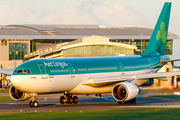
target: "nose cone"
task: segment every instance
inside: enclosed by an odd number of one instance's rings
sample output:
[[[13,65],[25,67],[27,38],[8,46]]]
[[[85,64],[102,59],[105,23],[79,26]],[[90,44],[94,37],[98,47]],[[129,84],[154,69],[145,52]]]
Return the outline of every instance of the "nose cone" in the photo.
[[[17,89],[21,91],[26,91],[27,89],[26,88],[28,83],[27,82],[25,76],[21,75],[12,75],[11,78],[11,82],[13,86]]]
[[[15,75],[11,75],[11,76],[10,80],[13,86],[18,89],[19,87],[20,89],[20,81],[19,76]]]

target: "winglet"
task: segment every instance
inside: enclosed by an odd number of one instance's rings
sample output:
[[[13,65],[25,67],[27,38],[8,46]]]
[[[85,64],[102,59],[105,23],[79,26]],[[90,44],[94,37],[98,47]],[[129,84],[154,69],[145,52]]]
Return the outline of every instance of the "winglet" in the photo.
[[[157,55],[158,53],[162,55],[164,55],[165,54],[167,38],[169,22],[171,7],[171,2],[165,2],[165,3],[160,15],[153,32],[152,34],[149,42],[148,45],[141,55],[142,56],[153,55]]]

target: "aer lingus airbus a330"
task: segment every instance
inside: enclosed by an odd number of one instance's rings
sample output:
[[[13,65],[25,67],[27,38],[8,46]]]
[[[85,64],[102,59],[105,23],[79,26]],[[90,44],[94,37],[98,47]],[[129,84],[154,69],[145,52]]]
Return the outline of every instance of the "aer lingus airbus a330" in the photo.
[[[126,57],[119,56],[103,57],[65,58],[39,59],[28,61],[22,64],[15,69],[11,76],[11,81],[12,85],[10,89],[10,95],[12,99],[17,100],[24,100],[30,98],[31,100],[29,104],[32,108],[38,106],[38,102],[34,99],[37,94],[62,93],[65,95],[60,97],[60,103],[62,104],[66,103],[70,104],[74,103],[74,104],[78,103],[78,97],[73,94],[91,94],[112,93],[113,98],[119,102],[117,103],[122,103],[128,101],[135,103],[136,97],[140,92],[139,85],[141,85],[150,78],[161,78],[167,76],[180,75],[180,72],[174,72],[156,73],[163,66],[160,62],[170,60],[169,57],[164,55],[165,53],[168,30],[169,21],[171,6],[171,2],[166,2],[163,8],[153,32],[148,45],[141,55],[135,56],[124,56]]]

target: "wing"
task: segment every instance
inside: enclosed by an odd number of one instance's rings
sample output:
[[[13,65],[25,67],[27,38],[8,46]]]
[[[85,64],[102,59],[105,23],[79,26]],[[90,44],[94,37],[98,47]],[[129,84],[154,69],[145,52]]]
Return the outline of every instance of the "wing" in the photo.
[[[84,81],[83,84],[84,85],[86,85],[94,87],[100,87],[104,86],[111,85],[121,82],[126,81],[130,81],[135,84],[140,85],[146,81],[151,78],[156,78],[162,80],[167,80],[166,77],[176,76],[180,75],[180,71],[175,71],[171,72],[162,72],[156,73],[140,74],[131,75],[115,76],[97,76],[91,77]]]
[[[0,73],[9,75],[13,75],[12,74],[14,70],[10,69],[0,69]]]

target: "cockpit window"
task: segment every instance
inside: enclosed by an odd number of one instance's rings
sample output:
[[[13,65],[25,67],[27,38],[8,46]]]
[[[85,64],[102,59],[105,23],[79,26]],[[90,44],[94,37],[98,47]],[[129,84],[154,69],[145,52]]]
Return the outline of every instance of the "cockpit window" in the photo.
[[[17,73],[17,69],[16,71],[15,69],[13,73]]]
[[[14,73],[30,73],[32,72],[28,69],[23,69],[25,70],[15,70]]]
[[[27,73],[27,72],[26,68],[23,72],[23,73]]]
[[[23,70],[17,70],[16,74],[17,73],[23,73]]]
[[[26,73],[30,73],[32,72],[28,69],[24,69],[26,70]],[[24,70],[24,72],[25,72],[25,71]]]

